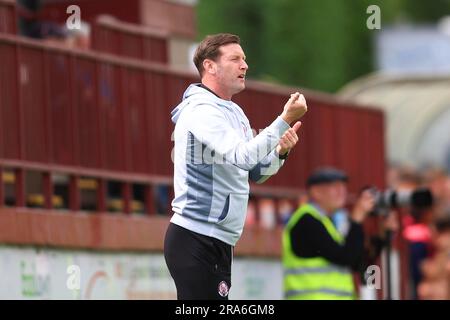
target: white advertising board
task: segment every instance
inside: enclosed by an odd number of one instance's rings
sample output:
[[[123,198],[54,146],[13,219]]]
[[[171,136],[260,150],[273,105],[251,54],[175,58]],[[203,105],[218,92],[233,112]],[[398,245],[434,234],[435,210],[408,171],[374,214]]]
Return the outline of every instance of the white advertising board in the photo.
[[[176,299],[176,290],[161,253],[97,252],[25,247],[0,246],[0,299]],[[233,260],[232,275],[232,287],[230,291],[230,299],[282,299],[282,270],[280,262],[275,259],[243,258],[237,258]]]

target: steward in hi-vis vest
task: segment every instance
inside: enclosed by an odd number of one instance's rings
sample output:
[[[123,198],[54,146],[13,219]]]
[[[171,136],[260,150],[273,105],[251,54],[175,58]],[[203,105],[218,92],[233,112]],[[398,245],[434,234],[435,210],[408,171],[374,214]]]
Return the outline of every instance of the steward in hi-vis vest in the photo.
[[[323,168],[315,171],[308,179],[307,188],[310,202],[300,207],[291,217],[284,229],[282,241],[282,259],[284,271],[284,294],[286,299],[306,299],[310,300],[341,299],[353,299],[357,298],[355,287],[353,282],[352,271],[358,269],[362,262],[364,253],[364,235],[361,223],[374,206],[374,198],[370,192],[363,192],[357,201],[346,224],[334,225],[332,218],[337,212],[341,212],[345,205],[347,196],[347,177],[345,173],[333,168]]]
[[[312,205],[306,204],[297,210],[289,221],[283,234],[283,255],[284,277],[284,291],[286,299],[353,299],[355,294],[352,276],[350,268],[337,265],[320,256],[307,258],[297,256],[293,251],[291,245],[291,230],[304,215],[309,215],[323,225],[331,238],[340,246],[343,242],[343,238],[336,229],[329,218],[320,214]]]

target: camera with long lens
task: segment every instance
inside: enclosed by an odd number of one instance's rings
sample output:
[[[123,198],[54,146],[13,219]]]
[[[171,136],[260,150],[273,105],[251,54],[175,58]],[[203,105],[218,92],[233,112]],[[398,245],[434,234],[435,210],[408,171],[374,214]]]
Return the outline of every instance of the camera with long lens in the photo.
[[[371,213],[371,215],[385,215],[391,209],[401,208],[404,207],[408,207],[416,211],[421,211],[430,208],[433,204],[433,196],[431,192],[428,188],[419,188],[412,190],[404,190],[398,191],[389,189],[384,191],[381,191],[371,186],[370,189],[373,194],[375,198],[375,204],[374,209]]]

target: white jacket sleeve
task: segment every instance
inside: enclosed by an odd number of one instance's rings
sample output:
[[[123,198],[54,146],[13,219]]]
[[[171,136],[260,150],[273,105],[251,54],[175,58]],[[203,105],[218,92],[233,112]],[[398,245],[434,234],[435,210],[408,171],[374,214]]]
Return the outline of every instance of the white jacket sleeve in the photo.
[[[245,141],[235,130],[231,125],[225,115],[217,107],[207,104],[199,104],[185,111],[189,112],[185,124],[186,128],[193,136],[210,150],[201,150],[205,153],[213,153],[215,160],[220,159],[226,163],[233,164],[244,170],[251,170],[275,149],[281,137],[290,127],[281,117],[277,117],[270,125],[249,141]]]
[[[249,178],[254,182],[260,184],[264,182],[273,175],[276,174],[283,164],[284,164],[285,160],[279,159],[277,152],[274,150],[270,153],[261,161],[253,168],[249,172]]]

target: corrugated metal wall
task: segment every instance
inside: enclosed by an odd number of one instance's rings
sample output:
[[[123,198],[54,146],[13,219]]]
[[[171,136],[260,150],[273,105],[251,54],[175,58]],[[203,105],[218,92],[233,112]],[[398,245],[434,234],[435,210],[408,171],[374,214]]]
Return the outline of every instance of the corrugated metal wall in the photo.
[[[4,33],[15,34],[17,29],[16,24],[16,14],[15,1],[11,0],[0,0],[0,33]]]
[[[142,152],[142,146],[147,146],[149,138],[148,129],[149,131],[150,122],[147,118],[150,112],[146,107],[145,93],[145,72],[141,70],[123,68],[122,78],[123,100],[124,118],[123,116],[124,134],[124,139],[126,142],[124,151],[127,170],[128,169],[133,172],[149,172],[150,163],[149,162],[149,154],[146,152]]]
[[[278,174],[270,179],[267,183],[274,186],[303,187],[308,174],[318,166],[331,165],[339,167],[347,171],[350,176],[350,190],[355,191],[368,184],[374,184],[380,187],[384,187],[384,151],[383,116],[380,112],[369,109],[362,109],[327,99],[323,99],[313,94],[305,93],[309,109],[302,121],[302,126],[299,133],[300,141],[289,157],[287,163]],[[271,94],[249,89],[238,95],[236,100],[243,106],[253,127],[257,131],[263,128],[280,113],[284,104],[289,96],[290,91],[286,90],[285,94]]]
[[[74,107],[72,92],[73,79],[66,78],[69,73],[71,60],[67,55],[56,52],[49,52],[47,61],[48,83],[48,92],[49,98],[47,101],[49,105],[49,129],[51,133],[51,144],[52,148],[50,152],[50,160],[53,162],[66,165],[70,165],[74,164],[72,157],[74,128],[72,111]],[[64,81],[61,79],[67,79]]]
[[[19,124],[19,114],[17,109],[18,103],[18,79],[16,53],[15,47],[0,42],[0,57],[1,61],[0,82],[0,158],[9,158],[16,159],[20,158],[20,145],[19,141],[20,137]]]
[[[163,67],[125,59],[59,49],[50,49],[31,41],[0,39],[0,60],[10,62],[2,65],[6,72],[2,72],[0,85],[3,145],[1,150],[3,158],[28,160],[33,162],[63,164],[128,173],[137,173],[172,176],[173,166],[171,159],[173,125],[170,119],[170,111],[180,100],[183,92],[189,83],[198,81],[193,75],[175,73]],[[300,142],[279,174],[269,180],[266,185],[301,188],[308,173],[318,165],[336,165],[348,171],[351,177],[350,188],[354,191],[366,184],[374,184],[382,188],[384,181],[384,150],[383,117],[381,112],[368,109],[359,109],[310,92],[306,92],[309,110],[303,120],[303,126],[300,130]],[[263,129],[280,113],[291,91],[286,88],[269,89],[258,84],[249,82],[247,90],[237,96],[236,101],[244,108],[254,129]],[[24,154],[20,155],[20,146],[24,147]],[[21,92],[17,100],[17,87]],[[19,64],[15,58],[17,53]]]
[[[74,75],[74,90],[75,92],[73,96],[75,100],[74,111],[75,116],[73,128],[76,138],[74,147],[71,153],[71,157],[74,163],[87,167],[96,167],[100,166],[100,162],[99,149],[100,149],[99,116],[97,103],[98,95],[98,81],[96,69],[97,66],[94,60],[83,58],[75,58],[74,65],[69,73]]]
[[[19,62],[20,96],[20,105],[17,110],[21,113],[21,129],[24,134],[21,143],[24,147],[24,159],[37,162],[49,162],[47,131],[48,104],[46,102],[48,92],[46,83],[44,54],[40,49],[25,47],[20,48]]]
[[[92,35],[92,48],[97,51],[109,53],[121,56],[139,59],[153,62],[168,63],[168,40],[167,36],[164,32],[154,31],[138,26],[128,24],[118,21],[104,21],[101,18],[93,24]]]

